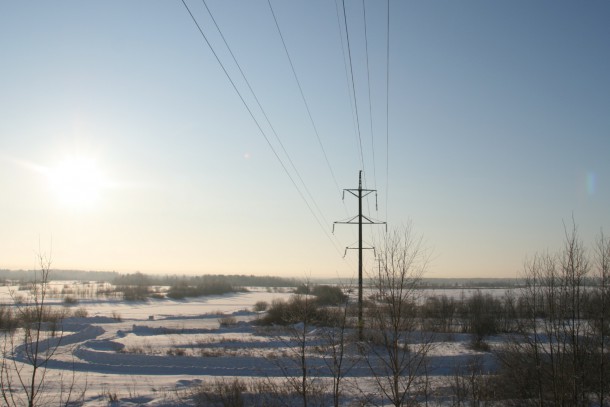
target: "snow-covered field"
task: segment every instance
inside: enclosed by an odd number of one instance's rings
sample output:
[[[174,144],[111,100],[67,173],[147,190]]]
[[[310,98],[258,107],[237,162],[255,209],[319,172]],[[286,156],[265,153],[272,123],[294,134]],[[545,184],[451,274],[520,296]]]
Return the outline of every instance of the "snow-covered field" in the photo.
[[[62,374],[65,381],[74,371],[77,387],[86,390],[84,406],[118,405],[123,406],[157,406],[190,405],[187,396],[190,387],[213,381],[220,377],[231,379],[237,377],[243,380],[263,380],[280,385],[287,372],[299,376],[299,371],[290,361],[293,343],[288,335],[280,330],[262,327],[252,322],[261,316],[252,310],[256,302],[287,298],[292,294],[260,289],[251,289],[247,292],[182,300],[154,299],[144,302],[130,302],[92,297],[79,299],[77,304],[66,307],[59,298],[48,300],[56,307],[86,310],[87,317],[73,317],[66,319],[63,325],[64,332],[59,350],[48,365],[51,381],[60,382],[56,375]],[[439,388],[447,383],[442,379],[451,377],[456,367],[464,366],[476,355],[480,355],[482,363],[489,365],[493,363],[490,354],[474,351],[468,348],[470,336],[459,334],[437,336],[429,353],[429,374]],[[371,382],[370,368],[360,361],[349,371],[346,386],[358,384],[358,391],[362,392]],[[322,381],[330,379],[321,356],[316,357],[312,349],[311,366],[319,368],[318,373]],[[357,392],[347,391],[346,406],[357,397]],[[8,300],[8,288],[1,287],[0,300]],[[494,346],[494,337],[488,341]],[[311,344],[315,348],[315,338]]]

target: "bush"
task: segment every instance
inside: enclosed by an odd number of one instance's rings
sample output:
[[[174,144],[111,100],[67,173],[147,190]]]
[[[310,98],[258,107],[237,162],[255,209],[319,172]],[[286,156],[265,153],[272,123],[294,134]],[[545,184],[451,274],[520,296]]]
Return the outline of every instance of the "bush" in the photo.
[[[18,321],[15,317],[11,308],[4,305],[0,305],[0,330],[14,330],[18,325]]]
[[[310,286],[306,284],[302,284],[298,286],[294,291],[295,294],[309,294],[311,293]]]
[[[71,296],[66,296],[63,301],[64,305],[74,305],[78,303],[78,301],[75,297]]]
[[[23,307],[19,313],[20,319],[19,323],[26,324],[31,324],[39,322],[47,323],[53,325],[59,323],[70,314],[70,310],[65,309],[45,307],[41,310],[35,306],[31,305],[29,306]]]
[[[219,323],[221,327],[228,327],[237,325],[237,319],[233,316],[224,316],[220,318],[219,319]]]
[[[483,294],[482,292],[478,291],[465,301],[463,311],[464,327],[468,332],[473,334],[473,344],[478,347],[481,342],[483,342],[485,337],[496,334],[499,330],[498,325],[499,325],[498,316],[501,315],[501,305],[498,300],[494,298],[488,293]]]
[[[151,289],[147,286],[117,286],[116,290],[123,293],[123,299],[126,301],[143,301],[147,299]]]
[[[259,301],[255,303],[253,309],[256,312],[262,312],[267,310],[269,306],[268,302],[264,301]]]
[[[279,299],[274,299],[271,304],[271,306],[267,309],[267,313],[258,321],[264,325],[275,325],[273,324],[285,325],[289,323],[286,316],[288,307],[287,301]]]
[[[335,286],[323,285],[318,285],[313,287],[312,293],[316,298],[316,303],[319,305],[330,305],[335,306],[340,305],[345,303],[348,297],[343,292],[340,287]]]
[[[181,357],[182,356],[186,356],[186,350],[181,348],[171,348],[167,350],[166,353],[169,356],[177,356]]]
[[[224,379],[217,379],[214,383],[201,385],[193,391],[191,396],[196,406],[212,406],[235,407],[240,407],[246,405],[245,400],[245,394],[247,391],[247,385],[238,379],[234,379],[233,381],[228,381]]]
[[[305,284],[300,284],[294,291],[295,294],[304,295],[312,295],[316,297],[316,301],[319,306],[332,305],[334,306],[344,304],[348,297],[343,292],[340,287],[328,285],[316,285],[312,286]]]
[[[424,329],[436,332],[451,332],[453,329],[459,304],[455,299],[444,294],[440,296],[427,297],[424,302],[420,307],[420,314],[424,321]]]
[[[73,316],[79,318],[84,318],[88,317],[88,311],[83,307],[81,307],[74,310]]]
[[[259,323],[265,325],[288,325],[303,322],[306,317],[308,323],[320,325],[332,325],[335,320],[333,312],[326,308],[318,306],[315,301],[310,300],[298,295],[294,295],[287,301],[279,299],[274,300],[264,316],[260,319]]]
[[[167,297],[174,299],[182,299],[188,297],[196,297],[210,295],[220,295],[237,291],[230,283],[221,279],[211,279],[209,280],[197,281],[196,284],[190,284],[185,281],[178,282],[171,286],[167,293]]]

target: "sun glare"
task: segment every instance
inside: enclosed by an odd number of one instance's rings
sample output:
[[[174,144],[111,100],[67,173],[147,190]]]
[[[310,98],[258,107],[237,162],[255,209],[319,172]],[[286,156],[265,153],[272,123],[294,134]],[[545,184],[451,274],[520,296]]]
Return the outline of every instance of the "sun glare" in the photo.
[[[49,171],[49,177],[51,182],[51,186],[60,202],[72,207],[88,207],[93,205],[99,198],[100,193],[104,185],[104,178],[95,161],[89,158],[83,157],[71,157],[62,161],[54,168]]]

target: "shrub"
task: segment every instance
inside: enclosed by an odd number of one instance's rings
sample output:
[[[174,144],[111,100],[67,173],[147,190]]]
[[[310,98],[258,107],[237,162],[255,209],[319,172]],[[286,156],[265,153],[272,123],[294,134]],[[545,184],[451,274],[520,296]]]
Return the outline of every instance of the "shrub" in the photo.
[[[237,319],[233,316],[224,316],[220,318],[219,319],[219,323],[221,327],[226,327],[233,326],[237,325]]]
[[[501,313],[501,304],[488,293],[484,294],[478,291],[465,301],[463,312],[464,327],[467,331],[473,334],[473,344],[477,345],[484,341],[485,337],[498,333],[498,317]]]
[[[11,308],[4,305],[0,305],[0,330],[11,330],[15,329],[18,325],[18,321],[15,317]]]
[[[247,390],[247,385],[238,379],[234,379],[233,381],[228,381],[224,379],[217,379],[214,383],[208,384],[203,384],[194,389],[191,396],[196,406],[212,406],[235,407],[240,407],[246,405],[245,398]]]
[[[30,324],[38,322],[42,322],[50,324],[57,324],[69,315],[70,311],[65,309],[45,307],[41,309],[33,305],[22,307],[19,313],[21,323],[26,324]]]
[[[302,284],[298,286],[297,287],[294,291],[295,294],[309,294],[311,293],[310,286],[306,284]]]
[[[210,295],[220,295],[236,291],[236,289],[228,282],[222,279],[204,279],[193,284],[190,284],[185,281],[179,281],[171,286],[167,293],[167,297],[174,299],[182,299],[188,297],[196,297]]]
[[[347,299],[347,295],[344,294],[340,287],[328,285],[318,285],[312,286],[305,284],[300,284],[294,291],[295,294],[306,295],[312,295],[316,297],[316,301],[318,305],[339,305],[344,303]]]
[[[459,304],[455,299],[443,294],[444,295],[427,297],[424,302],[419,308],[421,316],[424,320],[424,329],[436,332],[452,332]]]
[[[178,356],[178,357],[187,355],[186,354],[186,350],[181,348],[171,348],[167,350],[166,353],[169,356]]]
[[[64,304],[67,305],[74,305],[78,303],[78,301],[75,297],[71,296],[66,296],[63,301]]]
[[[116,290],[123,293],[123,299],[126,301],[143,301],[147,299],[149,295],[150,290],[148,286],[117,286]]]
[[[274,300],[268,309],[266,315],[261,318],[259,322],[264,325],[270,325],[274,324],[281,325],[287,325],[302,322],[306,317],[309,323],[320,325],[332,325],[335,319],[332,311],[324,307],[320,307],[313,301],[298,295],[294,295],[287,301],[279,299]]]
[[[84,307],[80,307],[75,310],[74,311],[73,316],[79,318],[84,318],[88,317],[88,312]]]
[[[269,306],[268,302],[264,301],[259,301],[255,303],[253,309],[256,312],[262,312],[267,310]]]
[[[109,391],[106,394],[108,401],[112,405],[113,405],[119,401],[119,397],[117,393],[115,392],[113,393]]]
[[[334,305],[332,306],[340,305],[345,303],[347,299],[347,295],[343,293],[340,287],[335,286],[323,285],[317,285],[312,288],[312,293],[316,298],[316,303],[319,305]]]
[[[260,319],[260,323],[264,325],[271,325],[273,324],[286,325],[291,322],[288,317],[288,304],[285,300],[279,299],[274,299],[271,304],[267,311],[267,313],[264,317]]]

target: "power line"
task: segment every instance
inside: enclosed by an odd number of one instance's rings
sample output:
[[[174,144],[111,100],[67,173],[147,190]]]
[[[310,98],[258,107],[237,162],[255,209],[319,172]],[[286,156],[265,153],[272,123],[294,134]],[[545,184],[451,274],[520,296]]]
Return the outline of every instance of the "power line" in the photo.
[[[316,125],[313,119],[309,105],[305,96],[300,82],[286,44],[277,19],[270,0],[268,0],[268,4],[281,40],[293,74],[295,79],[310,120],[320,147],[322,151],[327,165],[336,187],[339,192],[340,188],[322,142]]]
[[[376,174],[375,155],[373,131],[372,101],[371,98],[370,70],[369,65],[368,40],[366,12],[365,0],[362,0],[363,16],[364,37],[365,41],[365,54],[367,77],[367,81],[369,113],[369,118],[371,138],[372,163],[373,167],[373,185],[376,186]],[[369,199],[367,197],[366,203],[369,217],[371,213]],[[365,183],[366,181],[366,173],[365,175]]]
[[[358,135],[357,131],[356,118],[352,101],[351,91],[350,86],[349,71],[343,33],[343,28],[341,22],[341,18],[339,8],[339,0],[335,0],[335,6],[337,18],[337,23],[343,58],[344,71],[346,82],[346,87],[349,104],[353,122],[354,126],[354,137]]]
[[[354,136],[357,136],[356,119],[354,108],[351,97],[349,75],[345,42],[344,44],[343,28],[341,22],[341,15],[339,7],[339,0],[335,0],[335,8],[337,20],[337,24],[343,59],[344,72],[345,76],[345,88],[347,92],[347,99],[349,103],[351,113],[354,126]],[[348,214],[347,207],[344,199],[342,202],[346,215]],[[353,232],[355,236],[355,232],[353,231]]]
[[[363,153],[361,133],[360,128],[360,124],[358,112],[358,106],[354,81],[353,66],[352,62],[351,49],[349,37],[349,31],[347,23],[346,11],[345,6],[345,0],[342,0],[343,12],[347,43],[348,52],[352,87],[354,101],[356,116],[357,127],[357,131],[359,143],[359,148],[361,161],[361,165],[363,172],[365,168]]]
[[[389,106],[390,72],[390,0],[387,0],[387,19],[386,52],[386,192],[385,207],[386,219],[389,219],[388,209],[389,193]]]
[[[372,154],[373,176],[373,189],[375,189],[377,184],[376,177],[375,149],[374,138],[374,131],[372,109],[371,87],[370,78],[369,56],[368,47],[368,41],[367,24],[366,11],[365,0],[362,0],[365,43],[366,66],[367,72],[367,84],[368,90],[369,112],[370,123],[371,143]]]
[[[205,0],[202,1],[206,9],[221,37],[240,73],[264,117],[282,150],[286,156],[292,169],[301,183],[305,191],[321,218],[324,224],[329,224],[306,184],[288,152],[271,122],[259,99],[254,91],[243,70],[227,41],[218,24],[207,4]]]
[[[296,183],[264,131],[233,80],[203,31],[190,9],[184,0],[180,0],[188,12],[202,37],[206,43],[221,67],[225,75],[229,81],[256,125],[259,131],[264,138],[276,158],[280,164],[301,198],[305,203],[309,210],[324,233],[331,242],[337,251],[341,253],[335,241],[331,237],[326,229],[322,224],[320,220],[313,210],[311,206]]]
[[[292,72],[298,87],[301,97],[306,108],[307,113],[319,145],[322,151],[328,168],[335,184],[335,185],[339,192],[341,191],[333,170],[322,142],[308,103],[303,90],[287,46],[276,15],[270,0],[268,0],[268,5],[280,38]],[[344,201],[343,204],[344,209],[347,213],[347,209]],[[343,40],[341,36],[342,46],[343,48]],[[343,257],[346,262],[345,258]]]
[[[353,73],[351,57],[351,49],[349,39],[349,34],[347,24],[345,5],[344,0],[342,3],[342,11],[345,30],[349,53],[349,59],[346,54],[345,49],[345,44],[343,38],[343,28],[341,22],[339,7],[339,0],[335,0],[335,5],[337,17],[337,23],[339,31],[339,36],[341,43],[347,88],[349,104],[351,109],[352,117],[354,121],[354,130],[359,142],[360,162],[362,167],[364,168],[364,161],[360,127]],[[370,100],[370,78],[369,81],[369,112],[372,111]],[[369,215],[370,217],[370,206],[367,198],[366,202]],[[367,45],[367,75],[368,73],[368,42]],[[364,18],[365,24],[365,38],[366,36],[366,14]],[[351,90],[350,87],[350,72],[352,73],[351,78]],[[372,133],[372,121],[371,123],[371,135]],[[366,174],[364,180],[366,185]],[[349,62],[349,70],[348,67],[348,60]]]

